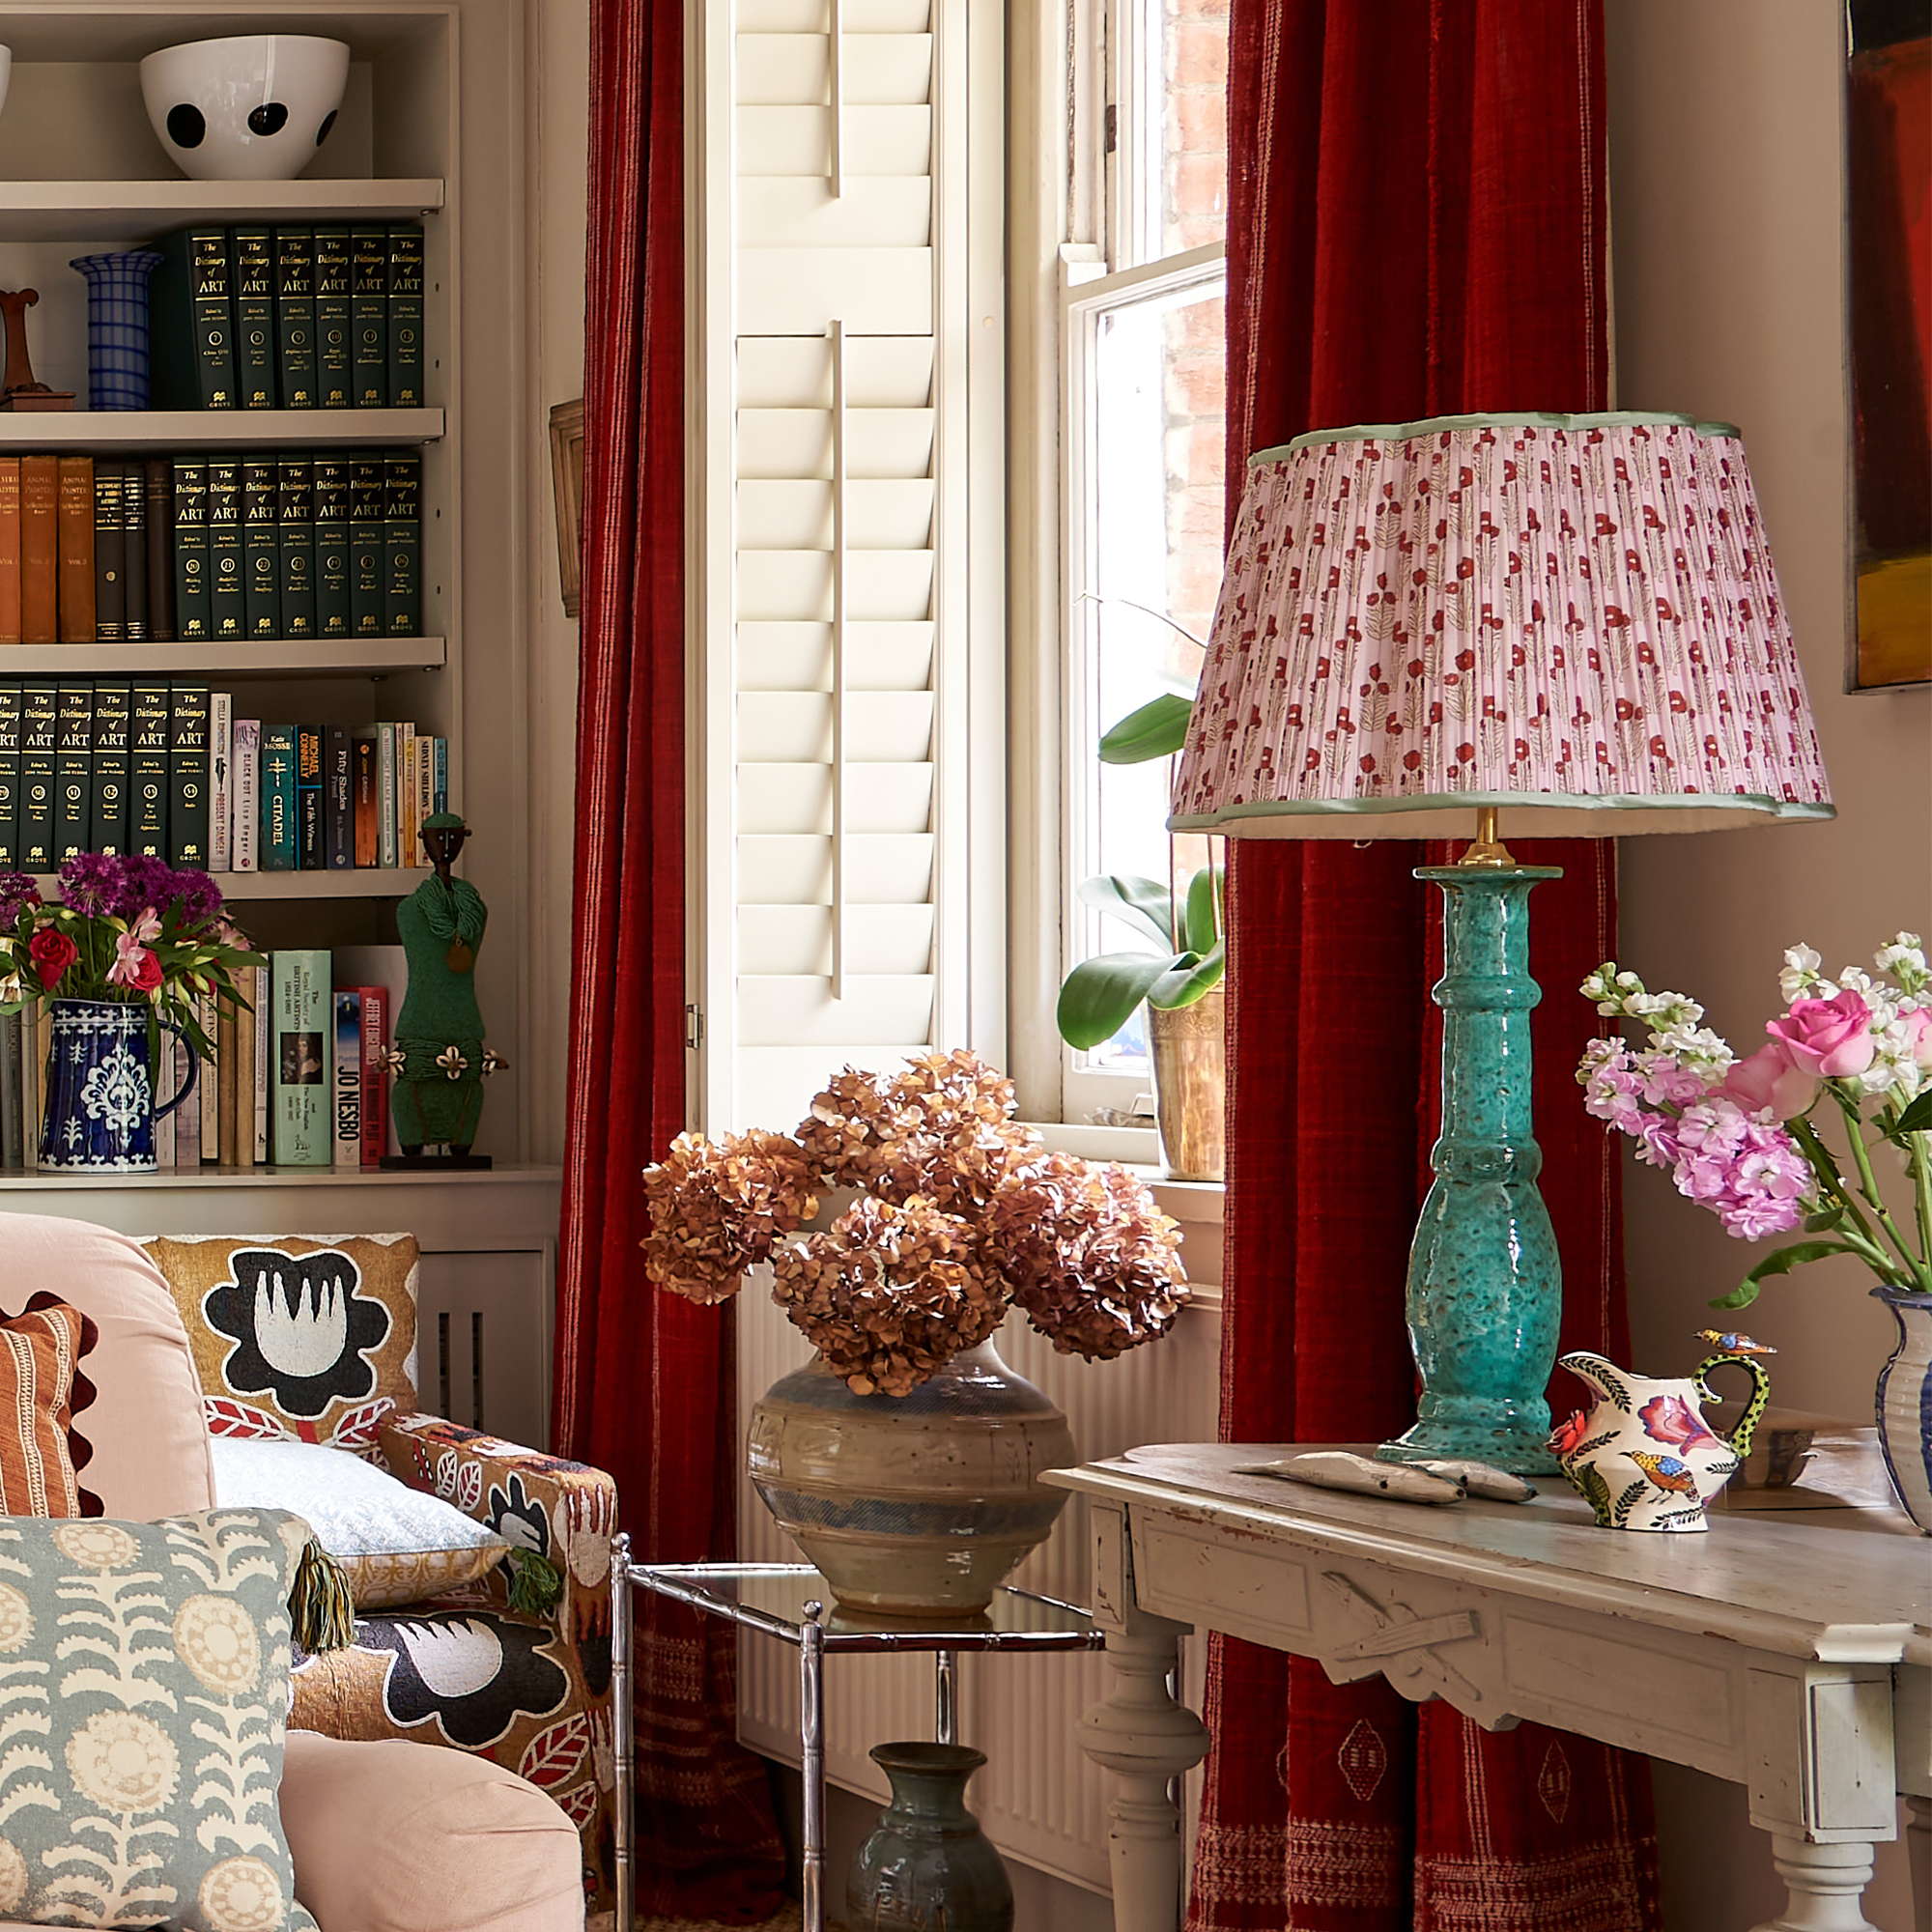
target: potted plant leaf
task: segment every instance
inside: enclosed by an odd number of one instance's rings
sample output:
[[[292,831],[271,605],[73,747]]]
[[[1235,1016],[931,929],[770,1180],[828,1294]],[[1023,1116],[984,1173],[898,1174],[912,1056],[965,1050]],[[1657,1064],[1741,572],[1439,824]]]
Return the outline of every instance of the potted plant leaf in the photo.
[[[1211,865],[1163,883],[1130,874],[1086,878],[1077,890],[1082,902],[1123,923],[1154,949],[1100,954],[1077,964],[1063,981],[1056,1016],[1061,1037],[1077,1049],[1090,1050],[1117,1034],[1145,1001],[1164,1164],[1176,1179],[1221,1180],[1225,1172],[1223,1114],[1225,1096],[1223,867]],[[1104,763],[1134,764],[1178,753],[1192,706],[1179,695],[1164,694],[1119,722],[1100,739],[1099,755]]]

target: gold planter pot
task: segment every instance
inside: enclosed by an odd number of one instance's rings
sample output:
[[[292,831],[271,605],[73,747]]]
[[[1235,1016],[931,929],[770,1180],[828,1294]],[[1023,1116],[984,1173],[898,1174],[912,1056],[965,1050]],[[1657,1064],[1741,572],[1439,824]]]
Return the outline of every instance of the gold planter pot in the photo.
[[[1220,1181],[1225,1179],[1225,987],[1217,985],[1191,1006],[1171,1009],[1148,1008],[1158,1124],[1164,1163],[1171,1179]]]

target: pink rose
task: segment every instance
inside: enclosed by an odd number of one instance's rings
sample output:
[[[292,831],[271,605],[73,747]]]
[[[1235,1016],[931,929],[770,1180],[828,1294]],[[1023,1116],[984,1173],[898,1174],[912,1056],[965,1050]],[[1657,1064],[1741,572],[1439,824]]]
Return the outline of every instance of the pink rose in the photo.
[[[1819,1083],[1815,1076],[1795,1063],[1784,1043],[1778,1039],[1730,1066],[1719,1091],[1752,1114],[1769,1107],[1779,1121],[1794,1119],[1805,1113],[1816,1099]]]
[[[1870,1032],[1871,1011],[1859,993],[1841,990],[1829,1000],[1802,999],[1794,1002],[1786,1017],[1767,1023],[1766,1032],[1783,1044],[1795,1065],[1821,1078],[1833,1078],[1860,1074],[1871,1064],[1877,1045]]]

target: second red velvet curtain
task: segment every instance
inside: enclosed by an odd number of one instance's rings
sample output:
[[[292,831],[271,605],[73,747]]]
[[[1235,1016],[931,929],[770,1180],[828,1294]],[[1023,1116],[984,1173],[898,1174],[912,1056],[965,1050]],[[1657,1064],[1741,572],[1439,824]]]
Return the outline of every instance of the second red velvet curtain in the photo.
[[[1230,71],[1229,516],[1237,504],[1248,454],[1308,430],[1455,412],[1602,409],[1608,374],[1603,36],[1600,0],[1233,0]],[[1440,969],[1439,917],[1409,870],[1433,856],[1420,845],[1236,842],[1231,866],[1230,1149],[1221,1435],[1230,1441],[1378,1440],[1414,1419],[1414,1381],[1402,1313],[1407,1241],[1428,1179],[1439,1027],[1426,991]],[[1211,1648],[1208,1720],[1213,1732],[1189,1921],[1196,1932],[1643,1932],[1659,1923],[1646,1765],[1539,1726],[1488,1735],[1444,1704],[1411,1707],[1380,1682],[1335,1688],[1314,1664],[1218,1638]],[[1573,989],[1613,944],[1614,884],[1609,847],[1580,840],[1517,843],[1520,859],[1565,867],[1532,901],[1532,969],[1546,995],[1534,1022],[1543,1189],[1557,1231],[1565,1275],[1564,1347],[1624,1348],[1616,1167],[1606,1139],[1577,1104],[1570,1074],[1595,1016]]]
[[[582,588],[569,1092],[555,1384],[558,1450],[611,1471],[639,1561],[694,1561],[733,1556],[737,1441],[729,1313],[659,1293],[643,1273],[641,1171],[685,1124],[684,961],[684,491],[685,473],[683,0],[592,0]],[[638,1903],[644,1912],[751,1923],[776,1910],[783,1864],[763,1767],[735,1738],[735,1634],[729,1626],[647,1594],[638,1600]]]

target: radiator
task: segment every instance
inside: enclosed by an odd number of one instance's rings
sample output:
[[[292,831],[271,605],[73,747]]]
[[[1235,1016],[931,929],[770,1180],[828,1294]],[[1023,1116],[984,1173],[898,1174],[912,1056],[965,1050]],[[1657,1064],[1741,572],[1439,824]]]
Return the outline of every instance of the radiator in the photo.
[[[1023,1657],[965,1653],[960,1659],[959,1737],[989,1758],[969,1791],[969,1804],[1003,1854],[1098,1891],[1109,1889],[1106,1850],[1108,1780],[1078,1749],[1074,1727],[1083,1711],[1104,1694],[1109,1673],[1099,1655],[1069,1653]],[[1213,1439],[1217,1414],[1219,1315],[1214,1305],[1187,1309],[1170,1337],[1113,1362],[1091,1364],[1055,1351],[1015,1315],[998,1336],[1002,1355],[1066,1411],[1083,1461],[1111,1456],[1141,1442]],[[884,1801],[887,1783],[866,1753],[873,1743],[933,1736],[931,1659],[833,1655],[826,1662],[826,1772],[831,1782]],[[739,1659],[740,1734],[750,1747],[791,1765],[798,1764],[796,1650],[743,1632]],[[767,1297],[755,1273],[739,1301],[739,1395],[741,1419],[771,1382],[810,1360],[810,1350]],[[1023,1587],[1083,1605],[1088,1600],[1086,1501],[1070,1498],[1049,1541],[1010,1579]],[[802,1561],[741,1474],[739,1546],[746,1561]],[[1199,1710],[1203,1642],[1186,1645],[1183,1694]]]

